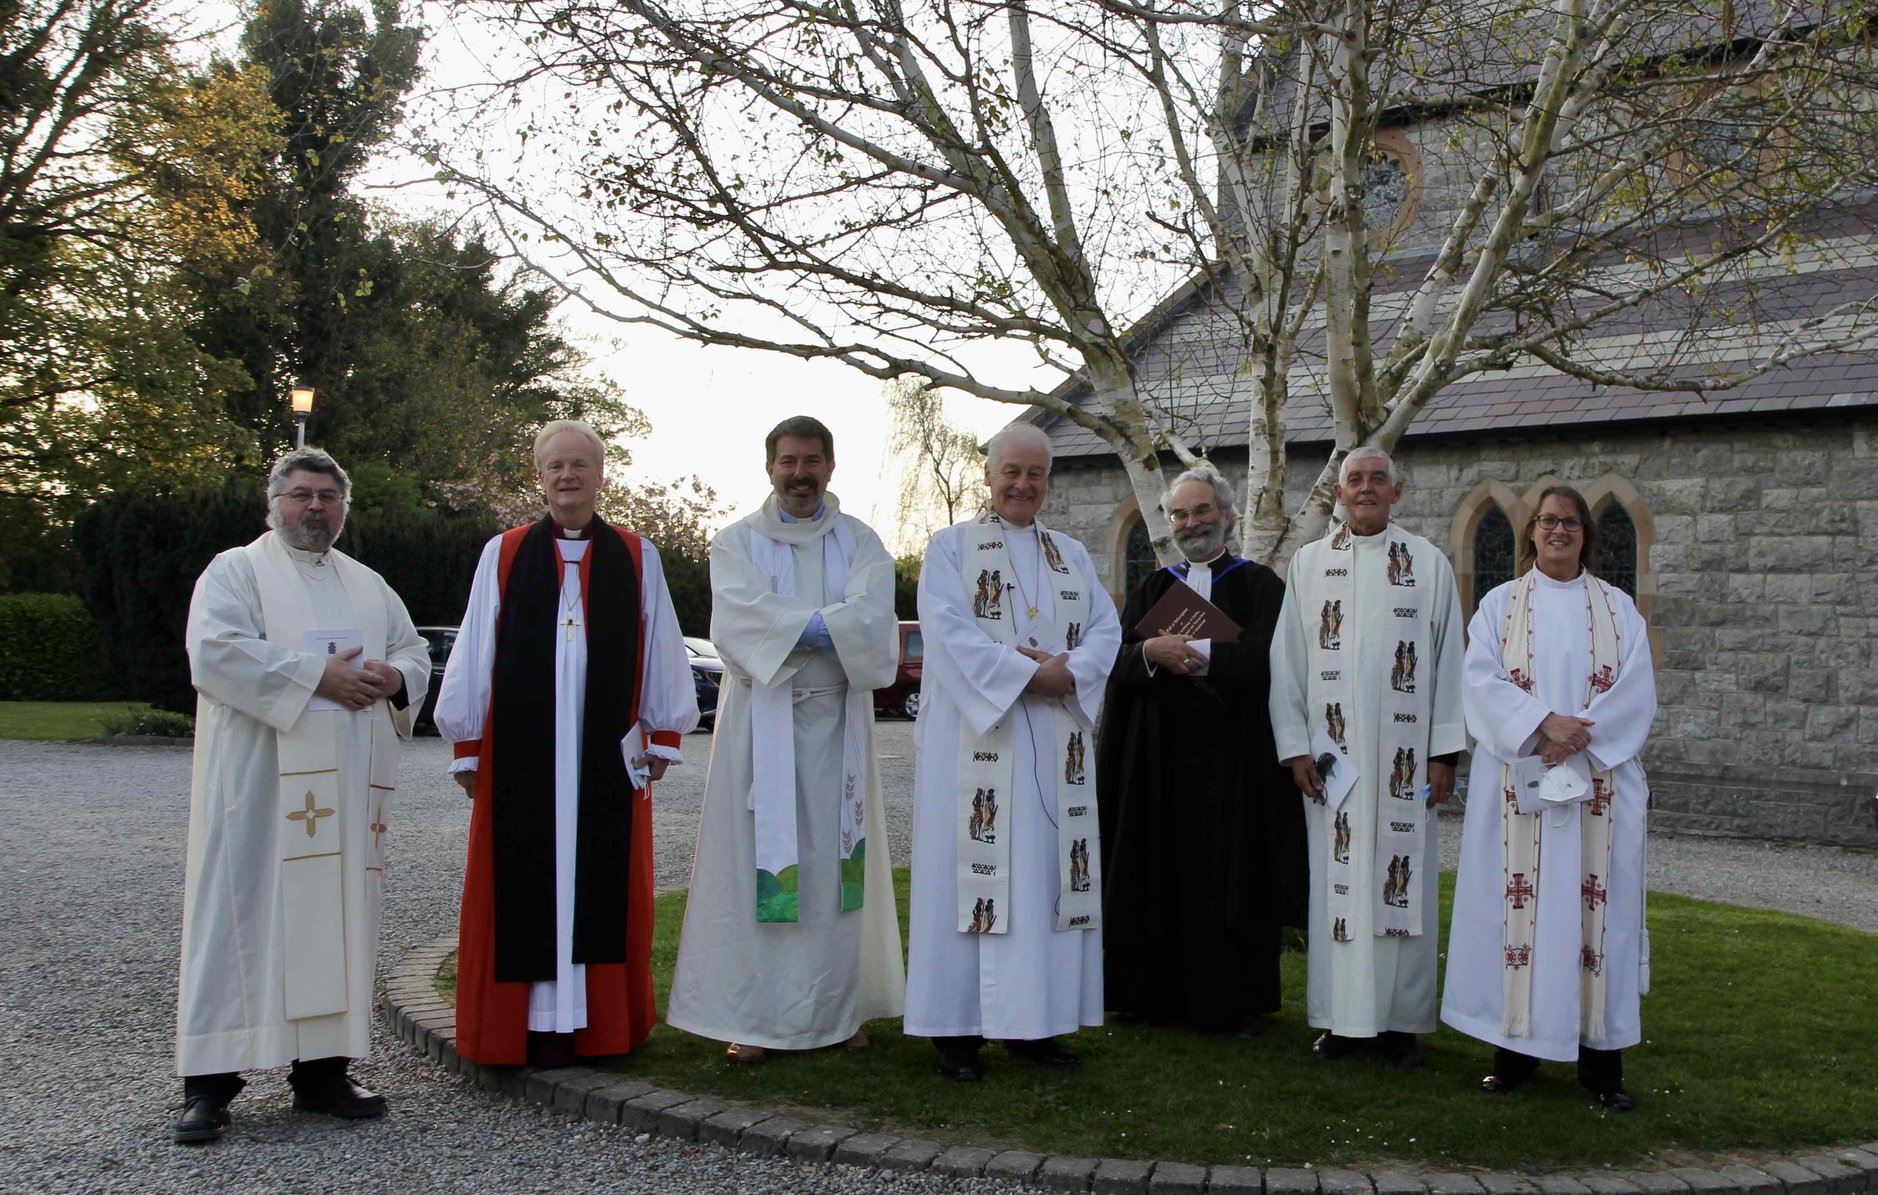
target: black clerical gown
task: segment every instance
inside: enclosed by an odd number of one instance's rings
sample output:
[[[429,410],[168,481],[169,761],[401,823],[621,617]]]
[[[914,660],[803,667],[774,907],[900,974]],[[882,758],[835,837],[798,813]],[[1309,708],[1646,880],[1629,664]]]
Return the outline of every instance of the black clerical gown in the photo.
[[[1136,624],[1179,578],[1186,564],[1158,570],[1131,594],[1123,616],[1124,640],[1109,681],[1098,748],[1107,1007],[1119,1013],[1207,1030],[1232,1030],[1279,1006],[1280,926],[1302,924],[1309,882],[1302,808],[1295,789],[1277,764],[1267,712],[1270,642],[1283,599],[1283,582],[1265,566],[1223,554],[1213,562],[1212,603],[1243,628],[1237,642],[1214,642],[1204,677],[1179,676],[1162,667],[1150,676]]]

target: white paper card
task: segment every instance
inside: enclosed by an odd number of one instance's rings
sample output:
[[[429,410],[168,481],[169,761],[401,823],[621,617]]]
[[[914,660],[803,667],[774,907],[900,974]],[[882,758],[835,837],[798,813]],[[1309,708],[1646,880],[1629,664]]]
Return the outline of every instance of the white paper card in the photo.
[[[1358,777],[1353,761],[1346,751],[1331,738],[1326,731],[1320,728],[1314,731],[1311,742],[1312,757],[1317,763],[1324,789],[1326,806],[1333,812],[1337,811],[1355,786]],[[1333,761],[1327,772],[1324,763],[1325,755],[1331,756]]]
[[[1516,790],[1516,811],[1521,814],[1533,814],[1546,807],[1539,794],[1547,767],[1537,754],[1517,758],[1512,765],[1514,783]]]
[[[318,629],[302,631],[302,650],[322,657],[339,655],[354,648],[363,646],[363,631],[356,628],[346,629]],[[330,699],[315,695],[305,708],[312,711],[345,709],[341,704]],[[347,662],[353,667],[363,669],[365,654],[361,651]]]

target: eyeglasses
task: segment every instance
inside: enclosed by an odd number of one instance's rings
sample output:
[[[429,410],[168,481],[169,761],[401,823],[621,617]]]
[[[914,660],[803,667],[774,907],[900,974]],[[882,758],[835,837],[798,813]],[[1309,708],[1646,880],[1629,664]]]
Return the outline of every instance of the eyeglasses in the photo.
[[[324,505],[333,506],[344,502],[344,496],[337,489],[323,489],[316,491],[301,489],[295,489],[283,492],[279,496],[296,505],[308,505],[316,498]]]
[[[1536,517],[1537,525],[1547,531],[1562,529],[1569,533],[1575,533],[1581,530],[1584,525],[1582,521],[1574,517],[1561,517],[1549,514],[1543,514]]]
[[[1167,511],[1170,521],[1178,522],[1191,519],[1204,519],[1218,514],[1218,507],[1212,504],[1203,504],[1193,508],[1178,508]]]

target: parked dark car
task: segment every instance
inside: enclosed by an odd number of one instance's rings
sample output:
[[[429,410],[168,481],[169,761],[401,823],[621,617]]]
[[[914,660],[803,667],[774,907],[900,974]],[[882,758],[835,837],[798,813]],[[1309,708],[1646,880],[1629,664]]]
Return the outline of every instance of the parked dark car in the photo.
[[[923,641],[919,625],[916,621],[903,621],[899,624],[900,654],[898,669],[892,683],[875,691],[874,702],[876,710],[913,719],[917,718],[920,706],[920,689],[922,673]]]
[[[706,638],[686,636],[684,640],[693,674],[701,727],[713,730],[724,669],[713,644]]]
[[[438,627],[416,627],[429,644],[431,675],[428,691],[413,726],[413,732],[435,734],[434,711],[449,656],[459,630],[456,626]]]
[[[693,674],[702,725],[708,728],[714,725],[720,682],[724,666],[707,639],[686,637],[684,641]],[[435,733],[434,710],[447,662],[459,627],[416,627],[429,644],[431,663],[431,681],[429,690],[414,725],[416,733]]]

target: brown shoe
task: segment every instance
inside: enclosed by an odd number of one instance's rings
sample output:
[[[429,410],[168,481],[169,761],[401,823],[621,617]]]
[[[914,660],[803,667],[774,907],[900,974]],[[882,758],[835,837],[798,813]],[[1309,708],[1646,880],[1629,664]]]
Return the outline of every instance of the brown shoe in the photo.
[[[753,1064],[765,1062],[769,1055],[769,1050],[759,1046],[737,1043],[730,1043],[726,1051],[726,1058],[732,1062],[742,1064]]]
[[[860,1051],[867,1050],[870,1045],[869,1041],[864,1032],[857,1030],[852,1036],[840,1044],[838,1048],[847,1051]]]

